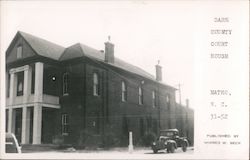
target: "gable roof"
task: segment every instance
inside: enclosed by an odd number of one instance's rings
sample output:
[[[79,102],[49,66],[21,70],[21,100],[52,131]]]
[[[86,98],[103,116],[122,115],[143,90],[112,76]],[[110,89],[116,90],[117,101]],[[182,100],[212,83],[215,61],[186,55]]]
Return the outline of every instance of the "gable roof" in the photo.
[[[43,39],[29,34],[24,32],[18,31],[18,32],[28,43],[32,48],[38,55],[50,58],[55,60],[59,60],[60,56],[61,56],[65,49],[65,48],[61,46]]]
[[[60,61],[67,60],[79,57],[83,57],[85,56],[89,58],[104,62],[105,58],[105,53],[102,52],[98,50],[92,48],[86,45],[79,43],[76,44],[71,46],[67,48],[63,54],[60,58]],[[142,76],[146,78],[148,78],[154,80],[154,76],[145,71],[140,68],[130,64],[120,59],[115,57],[114,63],[108,63],[109,65],[125,70]]]

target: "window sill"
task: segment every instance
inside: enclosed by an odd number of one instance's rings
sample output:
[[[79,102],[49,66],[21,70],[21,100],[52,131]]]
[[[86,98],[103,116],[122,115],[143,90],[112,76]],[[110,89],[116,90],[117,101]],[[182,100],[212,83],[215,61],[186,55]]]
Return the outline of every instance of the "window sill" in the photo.
[[[68,95],[70,94],[67,93],[63,94],[63,96],[70,96]]]
[[[70,134],[66,133],[62,133],[62,136],[68,136]]]

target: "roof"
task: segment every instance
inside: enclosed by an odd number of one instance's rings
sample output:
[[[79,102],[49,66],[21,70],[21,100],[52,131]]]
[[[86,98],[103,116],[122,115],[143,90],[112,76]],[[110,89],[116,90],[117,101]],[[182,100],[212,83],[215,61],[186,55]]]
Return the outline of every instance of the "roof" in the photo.
[[[65,49],[65,48],[61,46],[43,39],[40,38],[29,34],[24,32],[19,31],[20,35],[26,40],[35,52],[41,56],[47,57],[55,60],[59,60],[60,56],[61,56]]]
[[[67,60],[79,57],[83,57],[85,56],[89,58],[104,62],[105,58],[105,54],[102,52],[86,45],[79,43],[76,44],[71,46],[67,48],[63,54],[60,58],[60,61]],[[114,63],[108,63],[109,65],[134,73],[150,79],[154,80],[154,76],[152,75],[140,68],[130,64],[118,58],[115,58]]]
[[[156,81],[155,77],[142,69],[138,67],[128,63],[120,59],[115,57],[114,63],[108,63],[104,61],[105,59],[105,55],[106,54],[101,51],[80,43],[78,43],[66,48],[54,43],[38,37],[32,35],[21,31],[18,31],[17,35],[20,34],[27,42],[36,53],[37,54],[41,56],[53,59],[59,61],[63,61],[81,57],[87,57],[91,59],[103,62],[111,66],[122,69],[128,72],[129,72],[142,76],[151,80]],[[166,84],[162,82],[157,82],[161,84],[169,87],[175,89],[175,88]]]

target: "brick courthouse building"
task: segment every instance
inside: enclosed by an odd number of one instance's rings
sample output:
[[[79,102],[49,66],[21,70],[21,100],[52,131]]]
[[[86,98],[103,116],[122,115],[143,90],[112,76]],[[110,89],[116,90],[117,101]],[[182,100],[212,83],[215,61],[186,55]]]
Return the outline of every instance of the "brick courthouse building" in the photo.
[[[136,144],[146,133],[159,133],[159,129],[174,128],[178,128],[183,136],[185,134],[184,128],[186,120],[190,121],[189,126],[186,130],[193,129],[193,111],[186,107],[181,107],[175,103],[175,88],[165,84],[162,82],[161,67],[158,63],[156,66],[156,78],[148,73],[137,67],[127,63],[119,59],[114,57],[114,45],[110,42],[105,42],[105,51],[100,51],[79,43],[66,48],[47,41],[29,34],[22,32],[17,32],[6,52],[6,131],[14,133],[18,139],[23,144],[32,144],[51,143],[55,142],[58,137],[63,137],[63,143],[70,144],[77,144],[81,138],[82,133],[89,132],[92,136],[93,143],[102,143],[105,139],[105,133],[111,133],[121,141],[126,140],[129,131],[133,131],[134,141]],[[183,119],[183,112],[187,113],[187,109],[191,118]],[[193,131],[188,133],[193,136]]]

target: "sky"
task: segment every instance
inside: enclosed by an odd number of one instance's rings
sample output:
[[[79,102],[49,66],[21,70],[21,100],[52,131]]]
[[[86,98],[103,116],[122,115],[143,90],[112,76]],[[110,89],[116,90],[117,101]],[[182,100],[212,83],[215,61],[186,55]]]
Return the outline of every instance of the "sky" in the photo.
[[[66,47],[79,42],[100,50],[104,50],[104,42],[108,41],[108,36],[111,36],[111,41],[115,46],[115,56],[141,68],[155,76],[155,66],[159,60],[162,67],[163,82],[177,88],[180,83],[182,104],[185,104],[185,99],[189,98],[192,105],[193,72],[194,50],[194,13],[195,7],[194,3],[182,1],[121,1],[117,2],[113,1],[40,1],[1,1],[1,32],[2,36],[1,43],[1,55],[4,55],[7,48],[17,31],[21,31],[29,33]],[[179,92],[177,91],[176,99],[179,103]]]

